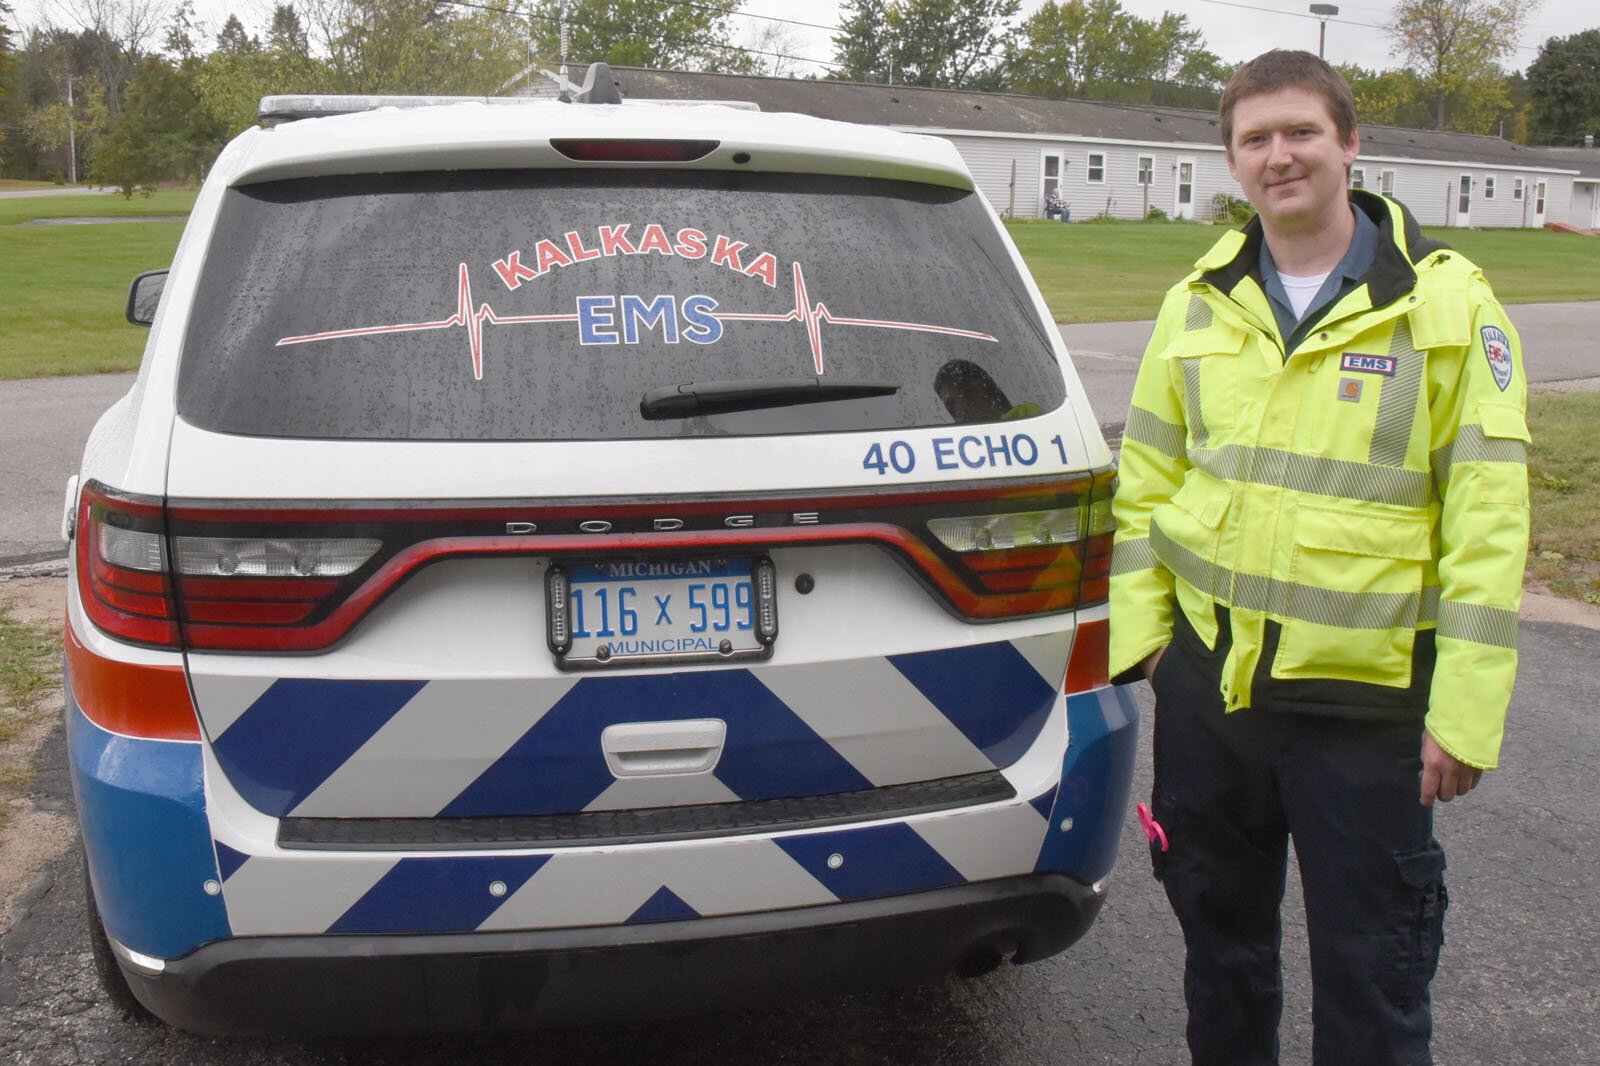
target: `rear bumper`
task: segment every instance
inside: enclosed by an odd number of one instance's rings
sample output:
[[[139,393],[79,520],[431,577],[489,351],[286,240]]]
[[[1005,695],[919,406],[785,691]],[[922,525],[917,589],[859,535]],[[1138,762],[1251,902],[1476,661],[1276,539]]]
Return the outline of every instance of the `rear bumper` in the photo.
[[[129,984],[142,1003],[168,1023],[192,1031],[220,1034],[353,1033],[506,1029],[668,1015],[748,1006],[786,996],[855,990],[935,978],[953,972],[981,972],[1009,954],[1015,962],[1032,962],[1065,950],[1091,925],[1104,900],[1102,891],[1059,874],[1037,874],[894,897],[762,913],[620,926],[538,931],[425,935],[249,937],[215,941],[169,963],[158,977],[128,970]]]

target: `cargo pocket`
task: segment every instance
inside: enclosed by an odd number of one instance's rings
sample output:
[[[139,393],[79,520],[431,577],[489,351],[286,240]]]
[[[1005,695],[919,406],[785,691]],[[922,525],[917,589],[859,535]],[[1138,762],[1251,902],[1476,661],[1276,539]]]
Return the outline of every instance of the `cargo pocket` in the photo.
[[[1157,507],[1152,517],[1152,545],[1161,563],[1180,578],[1176,589],[1177,601],[1190,619],[1214,618],[1213,598],[1228,603],[1231,573],[1216,564],[1223,521],[1231,505],[1232,493],[1228,485],[1202,472],[1192,471],[1170,501]]]
[[[1272,673],[1274,677],[1348,680],[1404,688],[1410,684],[1414,636],[1422,602],[1421,590],[1426,564],[1432,557],[1430,520],[1424,515],[1389,514],[1302,505],[1296,518],[1290,574],[1286,587],[1275,589],[1270,610],[1282,620],[1282,636]]]
[[[1408,1009],[1420,1002],[1436,972],[1443,941],[1443,926],[1449,896],[1444,884],[1445,855],[1437,841],[1430,841],[1424,848],[1395,854],[1396,870],[1395,903],[1390,934],[1392,938],[1387,964],[1380,976],[1380,983],[1386,997],[1396,1008]]]
[[[1479,405],[1477,413],[1485,440],[1485,455],[1488,459],[1509,462],[1526,462],[1526,446],[1532,442],[1523,411],[1516,405],[1486,402]],[[1520,488],[1522,482],[1496,478],[1485,482],[1483,497],[1484,504],[1526,506],[1526,500]]]

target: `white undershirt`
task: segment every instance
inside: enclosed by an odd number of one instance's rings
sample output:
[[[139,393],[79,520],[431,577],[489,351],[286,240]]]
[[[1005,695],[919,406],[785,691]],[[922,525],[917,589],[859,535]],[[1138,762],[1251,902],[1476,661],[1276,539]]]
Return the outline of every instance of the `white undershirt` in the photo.
[[[1332,271],[1326,271],[1320,274],[1309,276],[1296,276],[1280,273],[1279,277],[1297,319],[1303,318],[1307,307],[1326,281]]]

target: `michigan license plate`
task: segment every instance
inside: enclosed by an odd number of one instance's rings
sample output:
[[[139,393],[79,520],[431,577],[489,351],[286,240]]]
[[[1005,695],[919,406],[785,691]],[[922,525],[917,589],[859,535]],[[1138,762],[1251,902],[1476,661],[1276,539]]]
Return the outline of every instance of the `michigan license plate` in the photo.
[[[768,656],[776,633],[775,576],[770,559],[734,558],[639,558],[587,561],[552,567],[546,582],[550,645],[562,665],[573,667],[613,666],[627,664],[741,660]]]

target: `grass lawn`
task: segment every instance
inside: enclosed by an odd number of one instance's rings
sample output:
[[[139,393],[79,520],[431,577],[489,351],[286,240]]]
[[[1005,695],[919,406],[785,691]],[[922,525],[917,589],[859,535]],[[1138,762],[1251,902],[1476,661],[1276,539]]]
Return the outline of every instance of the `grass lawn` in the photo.
[[[1225,232],[1224,228],[1192,223],[1157,223],[1063,224],[1028,221],[1007,226],[1038,282],[1054,317],[1063,323],[1153,319],[1165,290],[1192,269],[1193,263]],[[1555,302],[1593,300],[1600,296],[1600,239],[1538,230],[1468,230],[1427,228],[1426,232],[1456,248],[1482,267],[1503,303]]]
[[[0,261],[7,298],[0,302],[0,379],[136,369],[148,333],[125,322],[124,311],[128,282],[140,271],[168,266],[182,231],[182,221],[33,225],[29,220],[78,217],[186,216],[194,201],[193,191],[162,191],[152,196],[36,197],[0,200]]]
[[[1600,393],[1568,393],[1534,392],[1529,397],[1529,425],[1534,440],[1529,452],[1529,477],[1532,500],[1533,538],[1529,564],[1529,578],[1546,585],[1556,594],[1600,604],[1600,439],[1593,430],[1600,424]]]

